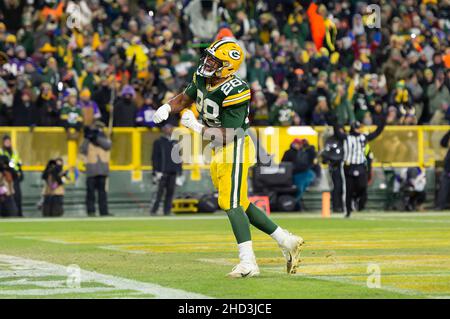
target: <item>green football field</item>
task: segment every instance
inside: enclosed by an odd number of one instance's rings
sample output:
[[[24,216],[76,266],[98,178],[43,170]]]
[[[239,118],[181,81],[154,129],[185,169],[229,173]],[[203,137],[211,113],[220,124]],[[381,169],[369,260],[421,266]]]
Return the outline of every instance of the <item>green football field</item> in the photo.
[[[273,214],[273,218],[283,227],[305,238],[302,262],[296,275],[290,276],[285,273],[284,260],[275,242],[269,237],[252,227],[254,246],[261,273],[258,278],[230,279],[225,276],[237,261],[236,247],[229,223],[224,214],[209,215],[145,218],[121,218],[0,220],[0,298],[239,298],[450,298],[450,213],[361,213],[348,221],[339,216],[323,220],[318,214]]]

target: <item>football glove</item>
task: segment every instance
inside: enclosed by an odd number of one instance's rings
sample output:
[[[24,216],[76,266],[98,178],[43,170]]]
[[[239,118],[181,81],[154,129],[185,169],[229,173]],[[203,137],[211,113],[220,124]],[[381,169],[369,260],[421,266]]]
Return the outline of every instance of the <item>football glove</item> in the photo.
[[[153,184],[158,184],[161,179],[162,179],[163,173],[161,172],[155,172],[153,175],[153,181],[152,179]]]
[[[158,108],[153,117],[153,122],[157,124],[162,122],[168,119],[170,111],[171,111],[171,107],[169,104],[165,104]]]
[[[201,134],[203,129],[204,125],[200,124],[197,120],[194,114],[191,110],[186,110],[183,114],[181,120],[181,124],[186,127],[200,134]]]

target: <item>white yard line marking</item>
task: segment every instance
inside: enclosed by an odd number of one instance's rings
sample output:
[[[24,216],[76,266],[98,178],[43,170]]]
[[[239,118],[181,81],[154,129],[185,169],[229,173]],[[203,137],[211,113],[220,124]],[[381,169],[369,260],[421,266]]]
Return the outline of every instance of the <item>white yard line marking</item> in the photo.
[[[147,252],[142,250],[133,250],[129,249],[121,248],[121,245],[108,245],[106,246],[97,246],[97,248],[114,251],[125,253],[138,254],[147,254]],[[135,245],[131,244],[132,245],[134,246]]]
[[[335,282],[357,286],[364,288],[371,289],[367,287],[367,286],[365,281],[361,282],[346,278],[341,276],[323,275],[312,275],[304,273],[298,273],[292,276],[304,277],[307,278],[320,280],[324,281]],[[371,288],[374,290],[381,290],[410,296],[425,297],[423,293],[417,291],[406,289],[397,288],[383,285],[379,288]],[[265,267],[264,270],[275,273],[286,273],[283,271],[279,268],[273,267]]]
[[[382,284],[380,288],[368,288],[365,281],[360,282],[355,280],[349,279],[344,276],[322,275],[312,275],[304,273],[298,273],[293,276],[304,277],[314,279],[326,281],[342,283],[361,287],[373,290],[377,289],[390,292],[416,297],[421,297],[435,299],[446,299],[450,297],[448,296],[428,295],[425,293],[415,290],[409,289],[399,288],[388,286]],[[270,272],[279,273],[285,273],[285,272],[275,267],[265,267],[264,269]],[[423,274],[419,275],[414,273],[414,276],[427,276],[427,274]],[[362,276],[367,277],[367,273],[363,275],[359,275]],[[383,276],[387,276],[387,274],[383,274]],[[402,275],[408,276],[408,274],[404,274]],[[448,274],[444,275],[448,277]],[[437,274],[433,274],[434,276]],[[391,275],[394,276],[394,274]]]
[[[225,265],[229,266],[234,265],[233,263],[229,261],[225,258],[214,258],[216,259],[210,258],[202,258],[196,260],[204,263],[204,262],[214,264],[225,266]]]
[[[345,276],[327,275],[314,275],[300,272],[292,276],[296,276],[326,281],[335,282],[353,285],[369,289],[367,286],[365,281],[358,281],[346,278],[350,276],[355,277],[361,276],[366,278],[368,274],[350,274]],[[448,298],[448,296],[427,295],[427,294],[415,290],[398,288],[390,286],[382,285],[379,289],[385,291],[397,293],[405,295],[429,298]],[[388,273],[384,273],[383,276],[414,276],[418,277],[437,276],[450,276],[450,272],[432,272],[428,273],[402,274]],[[215,259],[211,258],[205,258],[201,259],[197,259],[198,261],[225,266],[230,266],[235,264],[224,258],[219,258]],[[264,266],[259,266],[262,270],[274,273],[285,274],[284,268],[280,267]],[[365,262],[352,262],[351,264],[368,264]]]
[[[67,242],[63,240],[57,239],[52,239],[35,237],[27,236],[15,236],[14,238],[20,239],[33,240],[46,242],[59,244],[68,245],[72,243],[68,242]]]
[[[16,279],[27,279],[24,283],[27,285],[35,285],[35,289],[0,290],[0,295],[13,295],[18,297],[22,296],[37,295],[53,295],[73,293],[114,292],[120,290],[128,290],[136,293],[153,295],[156,298],[181,299],[186,299],[211,298],[201,294],[188,292],[183,290],[164,287],[156,284],[148,283],[90,271],[80,270],[81,286],[84,283],[95,283],[107,286],[105,287],[87,287],[79,288],[61,287],[61,278],[53,280],[49,280],[45,277],[58,277],[67,278],[69,274],[66,266],[56,264],[13,256],[0,254],[0,280],[4,279],[6,282]],[[39,289],[43,286],[42,281],[48,281],[47,285],[48,289]],[[34,282],[29,278],[37,280]]]

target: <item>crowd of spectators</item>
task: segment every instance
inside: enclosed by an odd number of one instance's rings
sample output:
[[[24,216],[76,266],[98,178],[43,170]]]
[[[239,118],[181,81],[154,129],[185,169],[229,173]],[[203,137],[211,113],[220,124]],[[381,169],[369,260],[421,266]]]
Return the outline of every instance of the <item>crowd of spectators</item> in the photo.
[[[358,1],[230,0],[138,0],[0,0],[0,48],[9,58],[0,70],[0,126],[62,126],[78,130],[98,119],[107,125],[112,118],[114,126],[138,126],[153,127],[152,117],[154,110],[184,88],[195,72],[202,49],[218,37],[233,37],[245,48],[246,60],[238,75],[250,82],[252,92],[250,119],[254,125],[327,125],[326,113],[336,112],[339,124],[348,124],[356,120],[371,125],[379,115],[387,116],[387,125],[448,124],[450,120],[450,26],[448,1],[424,0]]]

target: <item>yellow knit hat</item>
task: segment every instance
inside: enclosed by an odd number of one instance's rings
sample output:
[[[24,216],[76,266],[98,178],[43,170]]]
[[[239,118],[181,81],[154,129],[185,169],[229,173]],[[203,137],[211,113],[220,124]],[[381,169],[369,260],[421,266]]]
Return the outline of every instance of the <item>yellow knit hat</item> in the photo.
[[[81,91],[80,96],[81,97],[85,97],[89,98],[91,97],[91,93],[89,89],[87,88],[85,88]]]

